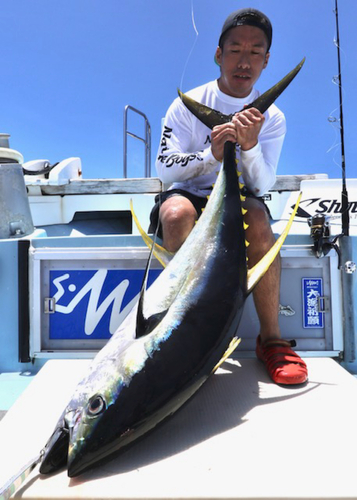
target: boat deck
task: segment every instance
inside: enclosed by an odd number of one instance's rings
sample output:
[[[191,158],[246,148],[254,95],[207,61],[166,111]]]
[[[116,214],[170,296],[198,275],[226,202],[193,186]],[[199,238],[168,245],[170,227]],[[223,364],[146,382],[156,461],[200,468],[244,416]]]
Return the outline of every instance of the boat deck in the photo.
[[[357,380],[331,358],[308,358],[309,382],[301,387],[283,387],[272,384],[261,363],[255,359],[228,360],[189,403],[169,420],[125,453],[102,466],[75,479],[69,479],[64,471],[50,477],[40,476],[36,467],[14,497],[25,499],[81,499],[256,499],[357,498],[354,453],[357,448]],[[0,484],[14,474],[43,447],[79,379],[88,366],[89,360],[50,360],[40,371],[0,423],[1,460],[0,471]]]

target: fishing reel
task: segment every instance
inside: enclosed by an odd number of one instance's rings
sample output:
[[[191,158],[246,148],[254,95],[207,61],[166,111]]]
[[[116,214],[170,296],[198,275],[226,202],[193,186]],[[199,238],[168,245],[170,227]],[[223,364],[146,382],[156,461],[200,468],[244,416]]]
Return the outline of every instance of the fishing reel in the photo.
[[[339,260],[338,265],[340,269],[341,261],[341,255],[339,246],[337,245],[337,241],[341,235],[338,235],[331,239],[330,221],[329,217],[323,214],[316,214],[308,219],[308,224],[310,228],[310,236],[313,240],[313,244],[314,252],[317,258],[321,258],[329,253],[332,248],[336,251]]]

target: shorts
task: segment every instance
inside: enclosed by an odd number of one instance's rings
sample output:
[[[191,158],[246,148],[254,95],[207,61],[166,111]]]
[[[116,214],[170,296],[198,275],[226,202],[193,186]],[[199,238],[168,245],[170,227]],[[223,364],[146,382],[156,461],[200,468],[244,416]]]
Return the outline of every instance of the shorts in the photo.
[[[201,214],[207,203],[208,199],[207,197],[200,197],[192,194],[184,190],[180,189],[173,189],[158,194],[155,198],[155,204],[150,214],[150,225],[148,231],[149,234],[155,233],[157,225],[159,222],[159,212],[161,204],[165,201],[171,197],[176,196],[183,196],[190,200],[195,208],[197,213],[198,219]],[[248,189],[244,186],[242,190],[242,194],[247,197],[252,197],[257,199],[263,203],[266,209],[269,216],[270,216],[269,210],[265,203],[263,198],[254,196]],[[157,236],[162,239],[162,229],[160,224],[158,231]]]

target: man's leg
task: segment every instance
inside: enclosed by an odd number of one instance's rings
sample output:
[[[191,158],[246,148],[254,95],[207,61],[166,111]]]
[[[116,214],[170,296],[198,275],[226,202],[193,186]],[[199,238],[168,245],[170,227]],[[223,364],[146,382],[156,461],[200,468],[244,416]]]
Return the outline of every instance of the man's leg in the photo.
[[[280,338],[281,336],[278,320],[280,289],[280,255],[278,255],[264,276],[255,288],[253,292],[254,301],[260,323],[260,334],[262,341],[274,338]],[[248,211],[245,216],[245,220],[249,227],[246,232],[246,238],[249,243],[247,250],[249,268],[253,267],[267,252],[275,244],[275,238],[272,232],[268,214],[262,202],[253,198],[247,197],[244,206]]]
[[[169,251],[176,252],[192,230],[197,219],[197,212],[190,200],[183,196],[172,196],[163,202],[160,211],[160,220],[162,225],[163,245]],[[253,292],[256,307],[261,326],[260,334],[263,341],[273,338],[280,338],[278,319],[280,284],[280,257],[277,257]],[[252,267],[261,259],[274,243],[275,239],[270,227],[269,217],[263,204],[254,198],[246,197],[245,206],[248,210],[245,219],[249,226],[247,230],[247,239],[250,244],[248,248],[248,266]]]
[[[304,362],[291,348],[290,342],[281,339],[281,334],[278,321],[280,290],[280,273],[281,265],[280,256],[278,256],[256,287],[253,292],[254,301],[260,323],[260,335],[258,336],[256,352],[259,359],[263,361],[272,380],[277,383],[290,385],[304,383],[307,379],[307,368]],[[249,225],[246,234],[249,245],[247,251],[249,268],[255,265],[266,253],[274,243],[275,239],[270,226],[268,215],[263,204],[257,199],[246,197],[245,207],[248,211],[245,217],[245,221]]]
[[[163,202],[160,209],[160,221],[162,225],[163,245],[168,251],[175,252],[179,249],[193,228],[198,217],[196,209],[189,199],[183,196],[172,196]]]

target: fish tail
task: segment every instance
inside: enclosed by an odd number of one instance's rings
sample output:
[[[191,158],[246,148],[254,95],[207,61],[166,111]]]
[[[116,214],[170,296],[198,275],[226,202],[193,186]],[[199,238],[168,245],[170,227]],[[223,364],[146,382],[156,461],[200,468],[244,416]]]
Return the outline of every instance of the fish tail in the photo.
[[[209,107],[195,101],[191,98],[183,93],[178,89],[179,96],[186,107],[204,124],[211,129],[218,125],[226,123],[232,120],[233,115],[226,115]],[[304,57],[301,62],[291,71],[275,85],[261,95],[244,109],[248,109],[253,107],[264,113],[269,108],[292,81],[299,72],[305,61]]]

